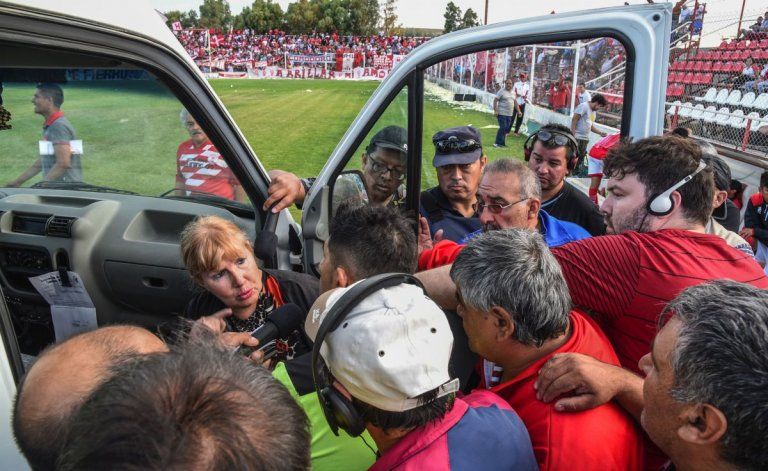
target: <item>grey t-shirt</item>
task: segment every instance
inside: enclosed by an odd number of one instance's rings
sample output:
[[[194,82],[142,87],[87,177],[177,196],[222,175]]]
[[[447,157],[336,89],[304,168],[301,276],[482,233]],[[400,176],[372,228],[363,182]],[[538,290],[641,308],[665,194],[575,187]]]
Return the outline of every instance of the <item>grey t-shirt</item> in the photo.
[[[583,139],[581,140],[589,139],[589,135],[594,117],[594,113],[591,109],[588,103],[583,103],[574,108],[574,115],[579,116],[579,120],[577,122],[574,135],[578,139]]]
[[[508,116],[513,116],[515,95],[514,91],[509,91],[505,89],[507,88],[503,88],[497,93],[496,97],[498,100],[497,110],[499,115]]]
[[[69,142],[77,139],[75,131],[73,127],[66,117],[60,116],[51,124],[43,127],[43,140],[52,142],[53,144]],[[55,181],[78,182],[83,181],[80,154],[71,154],[70,167]],[[54,166],[56,162],[56,155],[41,155],[42,172],[43,176],[47,175]]]

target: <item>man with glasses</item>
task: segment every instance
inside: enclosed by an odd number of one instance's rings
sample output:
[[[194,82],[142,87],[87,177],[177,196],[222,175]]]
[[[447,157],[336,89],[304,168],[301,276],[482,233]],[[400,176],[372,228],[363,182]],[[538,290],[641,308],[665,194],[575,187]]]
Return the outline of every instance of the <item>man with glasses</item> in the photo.
[[[480,132],[472,126],[461,126],[438,131],[432,138],[435,148],[433,165],[436,169],[438,185],[422,192],[420,199],[421,204],[420,213],[427,221],[422,220],[422,232],[429,226],[429,232],[437,239],[446,239],[452,241],[462,241],[468,234],[478,231],[481,225],[475,213],[476,193],[487,159],[483,153]]]
[[[403,197],[400,187],[406,176],[407,130],[398,126],[387,126],[378,131],[371,139],[362,156],[362,171],[369,203],[374,206],[398,205]],[[298,206],[302,204],[315,178],[301,179],[292,173],[276,169],[268,172],[272,180],[268,189],[269,196],[262,207],[267,210],[274,205],[271,212],[278,212],[294,203]]]
[[[576,224],[587,230],[592,236],[605,234],[604,219],[596,205],[583,193],[565,180],[576,164],[576,157],[578,150],[578,144],[576,139],[568,128],[562,125],[553,123],[544,126],[536,133],[530,136],[525,145],[529,167],[537,176],[541,185],[542,209],[558,219]]]
[[[468,240],[482,232],[514,228],[528,229],[540,232],[549,247],[556,247],[574,241],[589,237],[589,233],[578,225],[554,218],[541,209],[541,188],[535,174],[521,162],[513,159],[498,159],[487,165],[477,192],[477,201],[475,206],[482,229],[470,235]],[[419,240],[419,270],[441,266],[452,262],[465,246],[449,240],[443,240],[433,244],[431,240],[422,233]]]

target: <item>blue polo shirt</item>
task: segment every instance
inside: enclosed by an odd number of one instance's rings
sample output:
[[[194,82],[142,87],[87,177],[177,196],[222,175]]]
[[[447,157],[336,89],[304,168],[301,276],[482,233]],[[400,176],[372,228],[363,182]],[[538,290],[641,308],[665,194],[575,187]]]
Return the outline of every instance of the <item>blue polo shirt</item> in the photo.
[[[538,216],[539,220],[539,229],[545,241],[550,248],[562,245],[591,236],[587,231],[577,224],[557,219],[541,209]],[[481,233],[482,229],[467,235],[457,242],[460,244],[465,244],[470,240]]]

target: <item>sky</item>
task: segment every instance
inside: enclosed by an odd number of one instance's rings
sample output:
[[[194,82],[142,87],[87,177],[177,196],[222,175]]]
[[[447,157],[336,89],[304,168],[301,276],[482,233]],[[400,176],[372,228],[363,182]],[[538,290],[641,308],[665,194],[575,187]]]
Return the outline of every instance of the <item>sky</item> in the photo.
[[[488,0],[489,4],[488,22],[490,23],[547,14],[553,10],[563,12],[624,5],[624,0],[543,0],[530,3],[518,0]],[[723,35],[733,36],[736,32],[738,19],[743,0],[699,0],[706,2],[707,7],[702,40],[702,46],[715,46],[719,44]],[[433,28],[441,29],[444,21],[443,14],[448,0],[399,0],[397,12],[400,23],[406,27]],[[159,11],[198,9],[202,0],[149,0]],[[763,13],[766,6],[765,1],[751,0],[744,0],[745,4],[744,18],[752,20]],[[453,0],[463,11],[471,7],[482,21],[484,13],[485,0]],[[249,6],[253,0],[228,0],[233,14],[239,13],[244,6]],[[276,0],[285,10],[291,0]],[[628,0],[630,4],[644,4],[647,0]]]

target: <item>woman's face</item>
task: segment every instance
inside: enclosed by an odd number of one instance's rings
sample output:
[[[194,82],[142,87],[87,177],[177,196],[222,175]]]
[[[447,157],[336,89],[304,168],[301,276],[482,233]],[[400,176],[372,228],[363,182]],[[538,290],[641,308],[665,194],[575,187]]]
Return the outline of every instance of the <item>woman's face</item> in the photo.
[[[256,304],[261,287],[261,272],[251,251],[244,249],[240,256],[232,260],[221,260],[216,269],[202,274],[201,279],[202,286],[217,297],[228,307],[233,309],[233,313],[237,316],[239,308],[245,310]]]

